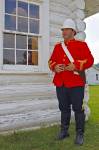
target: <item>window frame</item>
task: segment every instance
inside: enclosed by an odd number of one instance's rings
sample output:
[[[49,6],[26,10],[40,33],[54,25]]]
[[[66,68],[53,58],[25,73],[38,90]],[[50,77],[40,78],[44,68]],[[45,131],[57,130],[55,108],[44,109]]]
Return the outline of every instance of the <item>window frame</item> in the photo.
[[[16,0],[16,14],[12,15],[13,14],[7,13],[5,11],[5,6],[4,9],[4,25],[3,34],[7,33],[11,34],[15,34],[15,45],[16,45],[16,36],[17,34],[21,35],[25,35],[27,38],[27,43],[28,41],[28,36],[34,36],[38,37],[38,51],[37,49],[38,53],[38,65],[28,65],[28,63],[26,65],[16,64],[16,53],[17,49],[16,46],[15,47],[15,64],[3,64],[3,69],[10,70],[8,69],[13,70],[18,70],[23,69],[21,70],[25,70],[29,69],[27,70],[37,72],[39,71],[39,52],[41,48],[40,49],[42,35],[41,34],[41,30],[40,30],[41,28],[39,23],[39,34],[31,33],[29,31],[30,31],[29,26],[30,28],[29,19],[39,20],[40,22],[42,18],[40,18],[41,14],[40,15],[41,11],[41,3],[33,2],[29,2],[28,0],[28,2],[21,0],[19,0],[19,1],[24,2],[28,4],[28,15],[27,17],[21,16],[18,15],[18,4],[18,0]],[[16,16],[16,30],[11,30],[5,29],[5,15]],[[29,32],[21,32],[17,30],[18,28],[18,17],[27,18],[28,18],[28,31]],[[29,4],[33,4],[39,6],[39,19],[34,18],[30,18],[29,15]],[[28,44],[27,46],[27,50],[26,48],[27,54],[29,50],[30,51],[28,48]],[[4,48],[3,46],[3,50],[6,49],[11,49],[9,48]],[[35,49],[34,51],[36,51]],[[26,58],[28,59],[28,57]],[[28,60],[26,61],[28,62]]]
[[[38,51],[39,49],[38,62],[38,68],[37,66],[33,66],[15,65],[4,65],[3,62],[3,33],[6,32],[12,33],[16,33],[16,32],[16,31],[5,30],[4,17],[5,19],[5,0],[1,3],[0,7],[1,11],[1,24],[0,33],[1,37],[0,42],[1,43],[0,45],[1,49],[0,54],[0,71],[3,73],[33,73],[37,72],[38,73],[49,73],[48,65],[48,61],[50,54],[50,43],[49,39],[50,35],[50,26],[49,9],[49,0],[32,0],[28,3],[38,4],[40,7],[40,32],[38,36],[39,36],[39,41],[38,47],[39,45]],[[30,33],[30,36],[34,36],[36,35],[32,33],[32,34]],[[29,0],[22,0],[20,1],[26,2]],[[24,34],[25,34],[24,32],[20,34]],[[19,32],[17,32],[19,34],[21,33]],[[45,19],[46,17],[46,21]]]
[[[7,34],[14,34],[15,36],[15,48],[14,46],[15,50],[15,64],[10,64],[11,65],[8,64],[3,64],[4,68],[7,68],[8,67],[9,69],[10,65],[12,68],[13,65],[16,66],[17,69],[18,65],[20,69],[21,66],[24,66],[24,69],[23,70],[28,67],[31,69],[33,69],[33,66],[35,70],[36,69],[37,70],[39,66],[39,52],[41,48],[40,49],[41,41],[42,36],[39,35],[39,37],[35,34],[30,34],[32,35],[23,33],[19,34],[21,33],[19,32],[12,31],[12,33],[10,31],[6,31],[4,32],[2,33],[4,34],[8,33]],[[16,61],[16,51],[19,50],[19,51],[21,50],[25,51],[23,50],[26,50],[28,54],[28,51],[37,51],[38,53],[38,65],[28,65],[28,63],[25,65],[17,64]],[[37,49],[33,50],[28,49],[28,45],[27,43],[27,48],[26,49],[22,49],[16,48],[16,35],[22,35],[26,36],[27,42],[28,44],[28,37],[32,36],[31,37],[33,36],[34,38],[34,36],[37,37],[38,37],[38,49],[36,50]],[[14,48],[7,48],[9,47],[4,48],[3,46],[3,50],[6,49],[4,50],[8,49],[6,50],[10,49],[9,50]],[[28,56],[27,58],[27,63],[28,61]],[[9,65],[9,67],[8,66]]]

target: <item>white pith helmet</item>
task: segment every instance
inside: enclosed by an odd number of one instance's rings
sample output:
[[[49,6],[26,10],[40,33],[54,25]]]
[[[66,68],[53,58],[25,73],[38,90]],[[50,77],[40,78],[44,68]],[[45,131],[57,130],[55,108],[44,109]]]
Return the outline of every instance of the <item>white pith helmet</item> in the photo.
[[[70,28],[74,30],[76,33],[77,31],[75,22],[71,19],[66,19],[64,22],[62,27],[61,30],[68,28]]]

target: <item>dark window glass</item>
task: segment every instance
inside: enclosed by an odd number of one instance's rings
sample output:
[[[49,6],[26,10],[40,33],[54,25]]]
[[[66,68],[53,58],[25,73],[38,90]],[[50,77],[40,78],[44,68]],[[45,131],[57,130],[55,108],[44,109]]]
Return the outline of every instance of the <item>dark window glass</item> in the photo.
[[[4,33],[3,43],[3,47],[6,48],[15,48],[15,35],[13,34],[8,33]]]
[[[39,20],[30,19],[30,33],[40,34],[39,33]]]
[[[17,50],[16,53],[16,64],[18,64],[23,65],[21,64],[26,65],[27,63],[27,51],[21,50]]]
[[[38,52],[36,51],[28,51],[28,65],[38,65]]]
[[[28,18],[26,18],[18,17],[18,31],[23,32],[28,32]]]
[[[5,13],[14,14],[16,14],[16,0],[5,0]]]
[[[96,80],[98,80],[98,74],[96,74]]]
[[[15,50],[14,49],[12,50],[13,49],[9,50],[5,49],[3,51],[3,64],[15,64]]]
[[[37,50],[38,48],[38,37],[33,37],[29,36],[28,39],[28,49],[31,50]]]
[[[16,48],[19,49],[27,49],[27,36],[23,35],[16,35]]]
[[[22,2],[19,1],[18,4],[18,14],[19,16],[23,16],[27,17],[28,15],[28,3]]]
[[[10,30],[16,30],[16,17],[11,15],[5,15],[5,29]]]
[[[30,4],[29,7],[29,11],[30,9],[29,13],[29,17],[34,18],[39,18],[39,6],[38,5]]]

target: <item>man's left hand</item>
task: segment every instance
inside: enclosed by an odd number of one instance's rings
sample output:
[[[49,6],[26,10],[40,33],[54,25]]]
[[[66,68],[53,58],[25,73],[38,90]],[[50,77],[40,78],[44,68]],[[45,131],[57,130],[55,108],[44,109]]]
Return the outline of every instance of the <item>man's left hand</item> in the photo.
[[[65,68],[65,70],[72,71],[74,71],[76,68],[74,64],[73,63],[69,63]]]

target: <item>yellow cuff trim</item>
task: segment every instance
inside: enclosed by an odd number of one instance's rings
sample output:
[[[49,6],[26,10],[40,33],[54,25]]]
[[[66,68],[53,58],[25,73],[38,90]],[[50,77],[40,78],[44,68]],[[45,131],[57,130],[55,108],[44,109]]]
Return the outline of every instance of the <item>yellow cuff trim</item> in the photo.
[[[87,59],[83,60],[78,60],[79,63],[80,61],[80,70],[84,69],[83,68],[83,66],[87,61]]]
[[[54,64],[55,66],[56,62],[54,62],[49,65],[50,69],[53,67]]]

